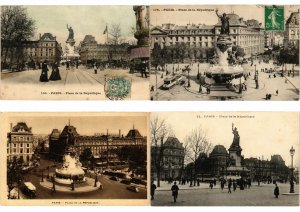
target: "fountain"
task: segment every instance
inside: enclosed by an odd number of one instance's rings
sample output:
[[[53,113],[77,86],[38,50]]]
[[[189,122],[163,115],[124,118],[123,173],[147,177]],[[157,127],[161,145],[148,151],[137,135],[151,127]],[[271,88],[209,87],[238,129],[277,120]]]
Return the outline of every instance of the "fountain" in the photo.
[[[245,81],[244,75],[244,71],[241,65],[233,64],[229,64],[228,60],[236,61],[235,55],[233,54],[232,47],[232,42],[230,37],[229,22],[229,17],[227,17],[225,13],[222,16],[218,14],[218,10],[216,10],[216,14],[220,19],[222,24],[221,26],[221,30],[220,34],[217,39],[215,51],[217,58],[216,64],[212,65],[206,72],[205,76],[201,77],[200,81],[201,85],[210,89],[210,91],[229,91],[241,93],[242,91],[242,85]],[[221,97],[222,96],[222,92],[220,92]],[[227,94],[223,94],[226,96]]]
[[[70,185],[74,182],[75,183],[79,183],[86,182],[86,179],[84,175],[85,173],[80,162],[79,161],[78,157],[77,157],[74,149],[72,146],[68,146],[66,150],[66,154],[64,156],[63,162],[63,166],[60,168],[55,170],[55,174],[54,178],[55,182],[64,185]]]

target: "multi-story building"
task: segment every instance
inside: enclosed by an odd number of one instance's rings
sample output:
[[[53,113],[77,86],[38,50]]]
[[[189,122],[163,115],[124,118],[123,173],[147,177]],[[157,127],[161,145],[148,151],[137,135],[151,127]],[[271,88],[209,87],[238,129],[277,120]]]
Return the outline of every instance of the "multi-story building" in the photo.
[[[162,166],[160,172],[160,178],[163,179],[168,179],[170,178],[175,179],[181,177],[183,171],[184,165],[184,151],[183,144],[175,137],[168,137],[166,141],[164,142],[162,156],[163,154],[162,162]],[[151,158],[152,162],[152,171],[151,173],[154,178],[157,177],[157,172],[154,162],[155,164],[154,158],[158,156],[157,154],[160,154],[161,147],[157,147],[159,148],[151,148],[151,152],[152,156]]]
[[[61,45],[57,42],[56,37],[57,36],[54,36],[50,33],[44,33],[42,36],[40,35],[39,39],[35,41],[27,41],[23,43],[24,49],[25,61],[29,61],[33,60],[35,62],[40,62],[46,60],[51,63],[58,62],[60,61],[62,53],[62,49]]]
[[[292,12],[289,17],[285,24],[285,28],[284,45],[285,47],[292,46],[298,47],[299,49],[299,9],[298,12]]]
[[[227,170],[228,163],[229,159],[229,154],[226,149],[223,145],[216,145],[212,151],[209,156],[210,168],[212,177],[213,176],[222,176],[226,174]]]
[[[90,149],[94,157],[101,158],[106,158],[114,156],[114,152],[118,149],[127,146],[137,146],[146,147],[147,143],[147,139],[146,136],[142,136],[138,130],[133,128],[128,132],[126,136],[122,135],[120,129],[118,134],[112,134],[108,132],[108,130],[106,134],[95,134],[94,136],[90,136],[82,135],[78,134],[76,128],[70,125],[66,125],[61,133],[58,129],[54,129],[50,135],[49,140],[49,152],[51,157],[61,160],[65,152],[66,147],[73,146],[79,156],[85,149]]]
[[[22,160],[26,163],[27,163],[31,160],[33,153],[33,144],[34,138],[31,127],[30,129],[25,122],[18,122],[14,127],[11,123],[11,128],[9,133],[7,133],[7,159],[10,161],[14,159],[14,158],[18,159],[22,158]]]
[[[186,44],[189,48],[199,48],[197,49],[214,47],[216,44],[216,39],[220,33],[221,27],[221,22],[220,19],[216,25],[194,24],[188,24],[185,26],[180,26],[173,24],[168,23],[161,26],[156,26],[151,29],[151,48],[152,50],[157,43],[162,49],[165,46],[170,46],[182,43]],[[244,49],[245,54],[249,56],[258,54],[264,52],[264,31],[258,21],[253,19],[245,21],[236,14],[231,13],[226,15],[229,17],[230,31],[230,35],[232,42],[233,46],[238,46]]]
[[[130,47],[131,47],[128,43],[116,44],[98,44],[94,36],[90,35],[86,35],[83,41],[80,42],[79,49],[79,53],[81,61],[86,64],[90,61],[95,60],[99,60],[103,62],[114,61],[129,61],[130,59]]]

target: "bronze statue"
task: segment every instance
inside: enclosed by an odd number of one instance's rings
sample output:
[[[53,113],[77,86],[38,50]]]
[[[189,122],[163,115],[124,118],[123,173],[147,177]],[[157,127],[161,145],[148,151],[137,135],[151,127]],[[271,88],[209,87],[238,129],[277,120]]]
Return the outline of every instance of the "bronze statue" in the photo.
[[[232,125],[232,132],[234,136],[232,145],[230,146],[239,146],[240,138],[239,134],[236,127],[235,128],[233,122]]]
[[[69,32],[68,39],[66,40],[74,40],[74,32],[71,26],[69,28],[67,24],[67,28]]]
[[[226,16],[226,12],[225,14],[224,12],[222,16],[218,14],[218,9],[216,9],[216,14],[220,19],[222,24],[221,27],[221,34],[225,34],[229,35],[230,31],[229,30],[229,17]]]

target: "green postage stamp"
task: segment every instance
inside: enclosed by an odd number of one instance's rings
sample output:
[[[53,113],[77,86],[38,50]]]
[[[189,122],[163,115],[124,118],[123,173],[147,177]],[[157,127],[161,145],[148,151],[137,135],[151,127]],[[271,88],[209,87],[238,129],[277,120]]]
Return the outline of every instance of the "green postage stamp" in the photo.
[[[130,97],[131,91],[131,79],[124,77],[106,77],[105,82],[105,88],[104,86],[106,97],[112,100],[122,100],[126,98]]]
[[[270,6],[265,6],[265,29],[266,31],[271,30],[284,30],[284,6],[277,6],[274,5]]]

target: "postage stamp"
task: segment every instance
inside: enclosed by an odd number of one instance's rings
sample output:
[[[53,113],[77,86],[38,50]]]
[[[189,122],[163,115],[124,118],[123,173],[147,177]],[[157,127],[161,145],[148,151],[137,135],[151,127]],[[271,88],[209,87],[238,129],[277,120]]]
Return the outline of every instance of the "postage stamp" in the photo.
[[[265,6],[265,30],[284,30],[284,8],[283,6],[279,6],[273,5],[271,6]]]
[[[130,97],[131,91],[131,79],[126,77],[111,77],[111,76],[105,78],[105,84],[104,89],[106,97],[110,99],[111,100],[123,100],[129,97]]]

